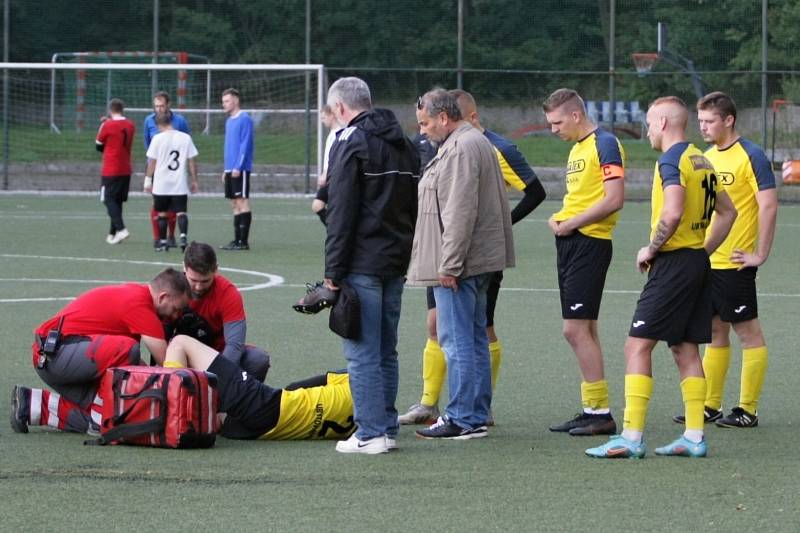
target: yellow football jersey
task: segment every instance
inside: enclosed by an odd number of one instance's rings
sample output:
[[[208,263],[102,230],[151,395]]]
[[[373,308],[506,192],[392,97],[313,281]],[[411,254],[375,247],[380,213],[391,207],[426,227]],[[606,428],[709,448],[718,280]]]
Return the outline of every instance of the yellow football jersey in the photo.
[[[566,175],[566,194],[563,199],[563,208],[554,215],[554,219],[558,221],[566,220],[585,211],[604,197],[604,181],[611,179],[624,179],[624,151],[622,145],[614,135],[598,127],[590,134],[576,143],[570,151]],[[611,239],[613,229],[619,217],[618,211],[601,220],[578,229],[586,236],[607,239]]]
[[[338,439],[346,439],[355,429],[352,398],[349,386],[349,374],[327,373],[327,384],[322,386],[282,391],[279,419],[275,427],[259,438],[265,440]]]
[[[671,185],[679,185],[685,188],[685,201],[683,214],[675,233],[660,247],[661,252],[685,248],[698,249],[703,247],[705,236],[714,208],[717,191],[722,189],[711,163],[698,148],[688,142],[681,142],[672,146],[660,157],[655,166],[651,200],[651,242],[655,234],[663,206],[664,200],[663,189]]]
[[[770,163],[762,149],[748,140],[740,138],[730,146],[723,149],[713,146],[704,153],[714,166],[719,180],[725,187],[727,193],[738,211],[738,215],[728,236],[710,258],[712,269],[733,269],[741,266],[731,261],[731,255],[737,248],[749,253],[754,252],[759,231],[758,204],[756,200],[756,192],[776,188],[775,178]],[[713,225],[715,219],[712,215],[711,224]]]

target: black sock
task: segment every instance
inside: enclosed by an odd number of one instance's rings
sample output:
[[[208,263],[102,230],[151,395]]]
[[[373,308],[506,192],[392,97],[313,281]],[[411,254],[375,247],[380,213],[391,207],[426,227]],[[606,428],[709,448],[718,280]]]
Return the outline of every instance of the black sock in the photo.
[[[250,226],[251,226],[252,215],[251,212],[240,213],[240,234],[239,238],[240,242],[244,244],[248,244]]]
[[[240,214],[236,214],[233,218],[234,230],[234,241],[238,243],[241,239],[240,238],[240,220],[241,216]]]
[[[159,215],[158,218],[159,238],[161,241],[165,241],[167,237],[168,221],[167,217]]]
[[[188,233],[188,216],[185,214],[181,214],[177,216],[177,224],[180,234],[185,235]]]

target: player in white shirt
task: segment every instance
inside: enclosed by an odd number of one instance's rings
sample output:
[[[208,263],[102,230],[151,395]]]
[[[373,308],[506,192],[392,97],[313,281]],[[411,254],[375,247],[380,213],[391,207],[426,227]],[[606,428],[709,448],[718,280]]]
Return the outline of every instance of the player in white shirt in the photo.
[[[167,240],[168,212],[175,213],[180,234],[179,243],[182,252],[187,245],[188,218],[187,213],[188,195],[190,191],[189,178],[191,176],[191,192],[195,194],[198,190],[196,159],[198,152],[190,136],[183,132],[173,129],[171,122],[172,118],[170,114],[157,114],[156,121],[160,133],[153,138],[146,154],[148,162],[144,186],[144,190],[153,194],[154,208],[158,213],[159,243],[155,251],[168,251]]]
[[[338,122],[331,109],[328,105],[324,105],[321,110],[321,119],[323,123],[329,130],[324,149],[322,170],[317,180],[318,188],[315,198],[312,203],[312,211],[318,215],[322,223],[326,225],[328,193],[327,176],[331,148],[336,139],[336,134],[342,127]]]

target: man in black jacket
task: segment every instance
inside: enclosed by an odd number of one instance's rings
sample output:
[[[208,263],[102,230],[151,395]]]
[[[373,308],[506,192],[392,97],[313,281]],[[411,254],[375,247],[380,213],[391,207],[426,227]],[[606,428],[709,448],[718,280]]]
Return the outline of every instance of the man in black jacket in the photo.
[[[347,361],[354,406],[354,418],[358,429],[350,439],[337,443],[337,451],[344,453],[383,453],[396,448],[396,436],[399,428],[395,403],[398,385],[397,334],[404,277],[409,263],[417,211],[416,185],[420,167],[418,152],[404,134],[393,113],[384,109],[373,109],[369,87],[360,78],[348,77],[333,82],[328,93],[328,103],[340,123],[348,125],[338,135],[330,155],[328,220],[325,256],[325,286],[336,291],[343,281],[355,289],[361,304],[361,331],[357,338],[343,340],[343,350]]]

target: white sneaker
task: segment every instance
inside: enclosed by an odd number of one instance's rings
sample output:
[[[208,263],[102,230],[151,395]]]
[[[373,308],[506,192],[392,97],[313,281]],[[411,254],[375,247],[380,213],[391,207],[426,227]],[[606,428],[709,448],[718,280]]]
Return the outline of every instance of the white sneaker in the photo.
[[[407,412],[398,417],[398,423],[402,425],[421,424],[430,425],[436,421],[440,415],[440,413],[437,405],[430,406],[418,403],[411,406]]]
[[[386,444],[389,451],[395,451],[399,449],[397,443],[396,439],[387,436],[386,439]]]
[[[106,243],[109,244],[115,244],[113,240],[114,239],[114,235],[112,234],[108,234],[106,238]]]
[[[336,451],[342,453],[350,453],[373,454],[387,453],[389,449],[387,442],[387,438],[383,435],[364,441],[359,440],[354,433],[349,439],[337,442],[336,447]]]
[[[129,231],[125,228],[116,233],[113,237],[109,243],[112,244],[117,244],[130,237]]]

